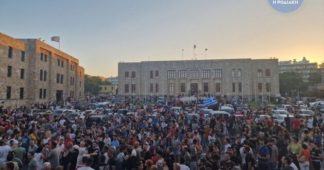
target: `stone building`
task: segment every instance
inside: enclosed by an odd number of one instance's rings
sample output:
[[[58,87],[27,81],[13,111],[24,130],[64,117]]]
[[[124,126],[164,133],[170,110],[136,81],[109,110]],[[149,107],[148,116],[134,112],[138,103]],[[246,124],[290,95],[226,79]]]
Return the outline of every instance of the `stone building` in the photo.
[[[29,106],[35,104],[63,101],[72,101],[76,99],[82,99],[84,96],[84,69],[79,64],[79,60],[37,39],[16,39],[4,34],[0,33],[0,77],[2,81],[0,81],[0,106],[9,107]]]
[[[245,99],[264,99],[272,97],[279,96],[279,71],[277,59],[260,59],[256,60],[248,59],[225,59],[221,60],[198,60],[176,61],[148,61],[129,63],[119,63],[118,68],[118,87],[120,95],[129,96],[177,96],[182,95],[186,96],[193,95],[200,95],[198,96],[208,95],[234,97],[242,97]]]

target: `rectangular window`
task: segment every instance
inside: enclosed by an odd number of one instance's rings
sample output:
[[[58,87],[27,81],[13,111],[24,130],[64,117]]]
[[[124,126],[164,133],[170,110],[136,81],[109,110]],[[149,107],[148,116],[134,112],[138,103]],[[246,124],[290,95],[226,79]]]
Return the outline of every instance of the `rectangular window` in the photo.
[[[153,93],[153,85],[154,84],[150,83],[150,93]]]
[[[222,69],[215,69],[215,78],[222,78]]]
[[[136,76],[136,72],[134,71],[132,71],[131,76],[131,78],[135,78]]]
[[[44,80],[43,79],[43,70],[40,70],[40,81]]]
[[[70,85],[72,85],[72,77],[70,77]]]
[[[136,92],[136,84],[131,84],[131,92],[134,93]]]
[[[12,58],[13,53],[13,49],[14,48],[10,47],[8,49],[8,58]]]
[[[242,83],[240,81],[238,84],[238,91],[241,92],[242,92]]]
[[[242,73],[241,69],[238,69],[237,73],[237,77],[241,77]]]
[[[43,61],[44,55],[45,54],[41,53],[40,60]]]
[[[20,88],[20,89],[19,93],[20,99],[24,99],[24,88]]]
[[[174,83],[170,83],[169,86],[169,93],[172,94],[174,93]]]
[[[258,83],[258,92],[261,93],[262,91],[262,83]]]
[[[263,76],[263,72],[262,69],[258,69],[257,74],[258,77],[262,77]]]
[[[60,74],[57,74],[56,81],[56,83],[60,83]]]
[[[209,69],[207,70],[203,70],[203,73],[202,78],[207,79],[211,78],[210,77],[210,70]]]
[[[11,86],[7,86],[6,95],[6,99],[11,99]]]
[[[24,73],[25,73],[24,69],[20,69],[20,79],[24,79]]]
[[[181,83],[180,86],[180,91],[181,93],[185,93],[186,91],[186,84],[185,83]]]
[[[43,80],[46,81],[47,81],[47,72],[48,71],[44,70],[44,76]]]
[[[235,74],[235,69],[232,69],[231,76],[232,74],[232,78],[233,77],[237,76]]]
[[[128,78],[129,76],[129,72],[125,72],[125,78]]]
[[[45,89],[43,89],[43,99],[46,99],[47,94],[47,90]]]
[[[155,88],[156,93],[160,92],[159,91],[159,84],[157,82]]]
[[[186,78],[186,70],[180,70],[179,73],[179,77],[183,79],[184,78]]]
[[[60,68],[61,63],[60,65],[61,62],[60,59],[57,59],[57,63]]]
[[[271,75],[271,70],[270,69],[266,69],[266,72],[265,73],[267,77],[270,77]]]
[[[12,77],[12,66],[8,66],[7,71],[7,77]]]
[[[155,72],[155,77],[158,77],[159,75],[159,71],[157,69]]]
[[[203,89],[205,93],[208,93],[209,89],[208,90],[209,86],[208,88],[208,83],[203,83]]]
[[[176,77],[176,71],[174,70],[168,70],[167,73],[167,78],[170,79],[175,79]]]
[[[129,93],[129,85],[127,84],[125,84],[125,90],[124,88],[125,92],[125,93]]]
[[[153,74],[154,74],[152,70],[150,72],[150,79],[153,79]]]
[[[64,68],[64,61],[61,61],[61,67]]]
[[[270,83],[266,83],[266,92],[270,92],[271,90],[271,84]]]
[[[221,83],[216,83],[216,92],[219,93],[221,92]]]
[[[41,89],[39,89],[39,99],[42,99],[43,95],[43,90]]]
[[[198,79],[199,77],[199,70],[189,70],[188,73],[189,73],[188,77],[195,79]]]
[[[235,92],[236,86],[235,88],[235,83],[232,83],[232,92]]]
[[[44,61],[47,62],[47,57],[48,57],[45,53],[44,57]]]
[[[63,84],[64,76],[65,75],[61,75],[61,81],[60,79],[61,84]]]
[[[24,62],[25,60],[25,51],[21,51],[21,61]]]

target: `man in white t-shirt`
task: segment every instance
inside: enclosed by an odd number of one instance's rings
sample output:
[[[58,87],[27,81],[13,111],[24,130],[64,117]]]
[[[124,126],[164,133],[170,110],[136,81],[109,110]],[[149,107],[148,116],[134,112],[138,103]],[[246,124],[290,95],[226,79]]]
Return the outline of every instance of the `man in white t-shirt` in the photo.
[[[5,144],[5,143],[2,139],[0,142],[0,165],[2,165],[5,161],[6,163],[7,156],[9,152],[10,150],[11,152],[11,147],[9,145]]]

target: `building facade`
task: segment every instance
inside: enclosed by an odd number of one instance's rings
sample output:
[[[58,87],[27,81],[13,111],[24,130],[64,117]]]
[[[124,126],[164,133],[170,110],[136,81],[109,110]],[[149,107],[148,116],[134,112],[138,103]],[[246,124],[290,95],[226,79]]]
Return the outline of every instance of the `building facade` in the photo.
[[[99,94],[104,95],[116,95],[116,89],[117,91],[116,87],[111,84],[109,85],[100,85],[100,89]]]
[[[310,75],[310,74],[318,71],[317,64],[318,63],[310,63],[304,56],[303,59],[300,61],[292,60],[294,61],[288,60],[290,61],[280,61],[279,64],[280,73],[291,72],[293,72],[298,73],[302,75],[303,81],[307,82]]]
[[[72,101],[76,99],[82,99],[84,96],[84,69],[79,64],[79,60],[37,39],[16,39],[4,34],[0,33],[0,77],[3,81],[0,82],[0,106],[9,107],[29,106],[33,104],[37,104],[62,101]]]
[[[118,68],[118,87],[120,95],[129,96],[177,96],[182,95],[186,96],[195,95],[207,95],[241,97],[250,99],[255,98],[259,98],[279,96],[279,72],[277,59],[262,59],[258,60],[246,59],[227,59],[225,60],[199,60],[177,61],[147,61],[131,63],[119,63]]]

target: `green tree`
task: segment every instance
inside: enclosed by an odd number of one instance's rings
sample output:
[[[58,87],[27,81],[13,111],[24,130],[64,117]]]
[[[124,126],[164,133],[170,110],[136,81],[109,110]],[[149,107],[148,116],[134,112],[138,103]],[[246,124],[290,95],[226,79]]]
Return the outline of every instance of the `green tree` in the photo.
[[[308,79],[309,83],[309,85],[314,85],[320,83],[321,83],[321,73],[319,72],[315,72],[311,73]]]
[[[281,73],[279,76],[280,92],[282,96],[287,96],[285,95],[291,96],[295,96],[300,95],[304,94],[302,93],[307,90],[307,83],[303,82],[303,79],[301,74],[293,72],[284,72],[286,73]]]
[[[99,93],[100,89],[101,79],[98,77],[97,77],[86,75],[85,78],[85,93],[88,94],[97,95]]]

